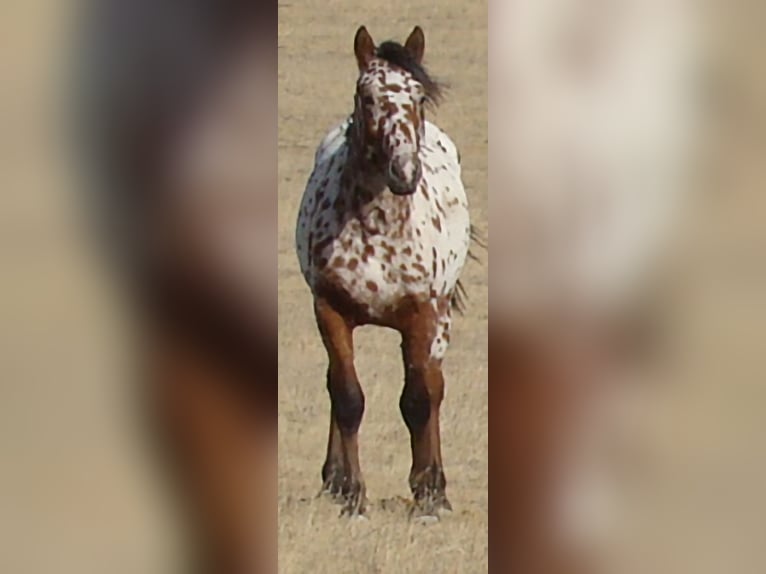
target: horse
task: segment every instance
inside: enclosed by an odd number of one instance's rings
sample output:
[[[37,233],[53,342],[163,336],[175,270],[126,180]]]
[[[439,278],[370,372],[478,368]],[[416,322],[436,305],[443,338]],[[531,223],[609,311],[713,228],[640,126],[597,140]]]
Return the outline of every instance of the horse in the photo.
[[[322,490],[343,505],[341,515],[358,516],[366,512],[366,492],[358,455],[358,433],[365,406],[365,397],[354,367],[353,331],[357,326],[374,325],[399,331],[405,379],[399,407],[410,434],[412,463],[408,482],[414,498],[413,513],[420,517],[436,517],[452,508],[447,497],[440,442],[439,412],[444,394],[443,360],[449,344],[453,308],[462,309],[463,288],[458,280],[469,252],[472,233],[458,150],[448,135],[424,117],[426,109],[440,104],[444,87],[430,76],[422,64],[426,42],[422,28],[416,26],[403,45],[391,40],[376,46],[365,26],[360,26],[354,38],[354,53],[358,69],[353,113],[327,134],[316,150],[314,166],[303,195],[296,226],[296,249],[301,271],[311,291],[316,322],[328,356],[327,384],[331,405],[328,446],[321,472]]]
[[[277,397],[275,304],[267,300],[275,285],[271,261],[260,261],[261,252],[277,253],[269,239],[275,210],[264,209],[264,204],[275,199],[276,84],[275,63],[276,5],[240,0],[209,0],[157,3],[150,0],[89,0],[83,7],[84,25],[79,38],[78,136],[88,187],[92,192],[91,219],[101,252],[125,298],[137,326],[144,420],[173,481],[172,492],[179,495],[184,521],[194,539],[189,558],[201,572],[249,572],[269,569],[263,562],[273,558],[273,497],[268,482],[274,478]]]

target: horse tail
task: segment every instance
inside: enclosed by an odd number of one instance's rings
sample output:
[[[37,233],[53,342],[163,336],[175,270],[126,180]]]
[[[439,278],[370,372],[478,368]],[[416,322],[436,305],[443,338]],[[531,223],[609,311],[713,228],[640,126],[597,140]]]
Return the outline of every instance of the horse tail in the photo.
[[[454,310],[463,315],[467,307],[468,296],[462,281],[458,280],[451,296],[451,305]],[[469,232],[470,242],[476,246],[486,251],[488,247],[486,238],[476,226],[470,224]],[[467,256],[474,261],[481,262],[476,253],[469,248]]]

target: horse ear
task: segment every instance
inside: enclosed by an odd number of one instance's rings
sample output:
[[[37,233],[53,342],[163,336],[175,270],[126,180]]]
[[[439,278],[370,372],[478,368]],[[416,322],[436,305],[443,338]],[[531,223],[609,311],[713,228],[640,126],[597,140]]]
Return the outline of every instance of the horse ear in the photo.
[[[422,63],[425,47],[425,40],[423,30],[418,26],[415,27],[407,39],[405,45],[406,49],[418,64]]]
[[[372,38],[368,32],[365,26],[360,26],[355,36],[354,43],[354,50],[358,66],[360,71],[364,70],[375,55],[375,46]]]

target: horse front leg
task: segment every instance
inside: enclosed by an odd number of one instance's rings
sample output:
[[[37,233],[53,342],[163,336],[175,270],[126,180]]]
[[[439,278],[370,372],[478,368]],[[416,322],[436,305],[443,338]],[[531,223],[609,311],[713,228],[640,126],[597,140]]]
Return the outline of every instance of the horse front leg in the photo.
[[[446,496],[446,482],[442,461],[439,424],[440,408],[444,394],[444,383],[441,353],[433,351],[441,344],[434,342],[444,333],[438,328],[439,318],[433,313],[419,313],[418,318],[403,335],[402,349],[405,368],[405,384],[400,400],[400,410],[411,436],[412,464],[409,480],[415,503],[414,513],[421,516],[435,516],[444,511],[451,511],[452,507]]]
[[[354,515],[363,514],[365,509],[365,487],[359,461],[358,450],[358,431],[364,412],[365,400],[354,366],[352,327],[346,319],[324,299],[319,298],[315,299],[315,312],[318,325],[329,359],[327,386],[331,402],[331,420],[326,461],[321,472],[325,488],[340,496],[344,504],[343,514]]]
[[[328,494],[341,501],[344,494],[344,488],[346,481],[345,459],[340,430],[336,420],[334,410],[331,405],[330,422],[330,427],[328,439],[327,451],[321,474],[323,483],[320,495]],[[327,388],[330,389],[331,385],[331,371],[328,367],[327,378]]]

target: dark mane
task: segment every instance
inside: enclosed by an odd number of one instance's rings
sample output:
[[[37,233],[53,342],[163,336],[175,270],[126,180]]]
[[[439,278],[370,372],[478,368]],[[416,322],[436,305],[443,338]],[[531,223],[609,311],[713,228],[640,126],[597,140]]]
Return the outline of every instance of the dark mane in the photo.
[[[430,76],[426,69],[413,58],[404,46],[394,41],[386,41],[379,45],[376,51],[376,56],[410,73],[416,81],[423,85],[426,93],[427,101],[434,106],[439,104],[443,96],[445,86]]]

